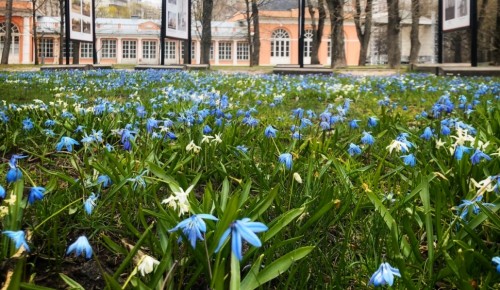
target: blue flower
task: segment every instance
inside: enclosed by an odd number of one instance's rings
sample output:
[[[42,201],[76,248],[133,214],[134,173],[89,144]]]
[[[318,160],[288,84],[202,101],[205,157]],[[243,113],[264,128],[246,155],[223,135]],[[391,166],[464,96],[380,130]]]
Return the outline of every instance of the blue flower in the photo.
[[[363,131],[363,137],[362,135],[361,141],[363,144],[372,145],[374,144],[375,140],[373,136],[368,132]]]
[[[64,146],[68,152],[72,152],[73,148],[73,145],[79,145],[79,143],[77,141],[70,137],[62,137],[60,141],[56,146],[56,150],[61,152]]]
[[[352,129],[359,128],[359,125],[356,123],[360,121],[361,120],[353,119],[355,120],[351,120],[349,123],[349,127]]]
[[[43,199],[44,195],[44,192],[47,190],[43,187],[32,187],[29,194],[28,201],[30,205],[34,203],[35,201]]]
[[[416,159],[414,155],[412,154],[407,154],[409,155],[404,155],[400,157],[403,158],[403,161],[405,165],[410,165],[408,166],[414,167],[416,164]]]
[[[292,154],[288,153],[283,153],[279,155],[279,161],[280,163],[285,165],[286,169],[290,169],[289,170],[292,168],[293,162]]]
[[[461,160],[463,156],[464,153],[468,153],[470,149],[470,148],[463,145],[457,145],[454,152],[454,156],[456,160]]]
[[[206,135],[211,133],[212,131],[211,127],[209,125],[205,125],[203,128],[203,134],[204,134]]]
[[[267,138],[275,138],[277,134],[276,135],[277,131],[278,130],[273,127],[274,126],[269,125],[270,126],[267,126],[264,133]]]
[[[132,178],[129,178],[126,180],[132,182],[132,186],[133,190],[136,190],[137,186],[139,186],[143,188],[143,190],[146,186],[146,183],[143,177],[143,175],[148,171],[146,170],[137,176]]]
[[[168,138],[170,140],[176,140],[177,138],[177,136],[175,135],[176,134],[170,131],[168,131],[167,133],[166,131],[165,138]]]
[[[3,231],[2,233],[9,237],[15,244],[15,247],[17,251],[22,245],[28,253],[30,250],[25,238],[25,232],[21,230],[17,231]]]
[[[154,128],[158,128],[158,121],[156,119],[150,118],[148,118],[146,124],[146,129],[148,133],[152,133],[154,129]]]
[[[114,146],[113,146],[108,143],[105,145],[105,147],[108,153],[109,152],[110,152],[114,150]]]
[[[347,150],[350,156],[353,156],[361,154],[362,150],[361,149],[358,145],[351,143],[350,144],[348,150]]]
[[[500,272],[500,256],[495,256],[497,257],[493,257],[492,260],[493,263],[496,264],[496,269],[499,274]]]
[[[132,149],[132,146],[131,141],[133,141],[135,137],[134,136],[135,132],[128,129],[123,129],[121,133],[121,140],[124,150],[126,150],[128,151]]]
[[[479,164],[482,159],[489,160],[487,161],[491,160],[491,157],[481,151],[482,150],[476,149],[472,156],[470,158],[472,165],[473,165]]]
[[[445,136],[446,136],[450,135],[451,131],[451,129],[447,126],[442,124],[441,127],[441,134]]]
[[[12,168],[10,168],[6,175],[6,180],[8,183],[12,183],[22,178],[23,175],[20,169],[16,167]]]
[[[219,220],[215,216],[208,214],[196,214],[182,221],[178,224],[172,229],[168,232],[173,232],[181,229],[183,233],[190,242],[192,247],[195,248],[197,240],[203,240],[202,233],[206,233],[206,225],[203,219],[208,219],[216,221]]]
[[[34,125],[31,119],[29,118],[27,118],[22,121],[23,127],[24,130],[29,131],[32,129],[33,129]]]
[[[231,247],[232,251],[239,260],[243,259],[242,258],[242,240],[245,240],[252,245],[256,247],[260,247],[262,245],[261,242],[255,233],[263,232],[268,230],[268,227],[264,224],[260,222],[251,222],[249,218],[244,218],[241,220],[237,220],[233,222],[230,226],[223,234],[215,251],[218,252],[230,234],[231,234]]]
[[[377,126],[378,121],[377,121],[376,117],[369,117],[368,120],[368,125],[369,127],[373,127]]]
[[[91,194],[84,203],[84,208],[86,213],[89,215],[91,214],[96,204],[95,201],[97,200],[98,196],[97,196],[93,193],[91,193]]]
[[[430,127],[426,127],[424,130],[423,134],[419,137],[421,138],[428,141],[432,138],[433,134],[432,129]]]
[[[369,283],[369,285],[373,285],[376,286],[374,287],[387,285],[392,286],[394,281],[394,276],[402,277],[401,276],[400,272],[397,268],[393,268],[389,263],[386,262],[381,264],[377,271],[371,276]]]
[[[28,157],[24,155],[14,154],[13,154],[10,159],[9,161],[9,165],[12,169],[13,168],[17,167],[17,160],[22,159]]]
[[[77,257],[83,254],[85,255],[86,259],[90,259],[92,256],[93,251],[92,248],[89,243],[87,238],[84,236],[80,236],[74,243],[69,246],[66,252],[66,255],[70,255],[73,251]]]
[[[50,119],[49,119],[45,121],[44,124],[45,127],[53,127],[55,125],[55,121]]]
[[[236,146],[236,148],[238,151],[246,154],[248,152],[248,148],[244,145],[240,145]]]
[[[112,182],[109,176],[105,175],[100,175],[97,179],[97,184],[101,184],[103,188],[105,188],[109,187],[112,183]]]
[[[3,198],[1,199],[5,198],[5,193],[6,193],[4,188],[0,185],[0,198]]]

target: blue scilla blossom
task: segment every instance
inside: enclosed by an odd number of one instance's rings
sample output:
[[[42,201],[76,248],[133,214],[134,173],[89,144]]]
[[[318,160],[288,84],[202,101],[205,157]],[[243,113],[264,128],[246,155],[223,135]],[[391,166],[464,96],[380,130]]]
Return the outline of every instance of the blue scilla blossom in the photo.
[[[478,205],[476,204],[480,203],[484,206],[490,207],[494,207],[495,205],[491,203],[483,203],[482,201],[483,195],[480,195],[473,200],[462,200],[462,203],[456,207],[457,211],[461,212],[460,213],[460,217],[462,220],[466,220],[468,214],[470,209],[472,208],[472,212],[476,215],[480,213],[480,209]]]
[[[0,121],[3,123],[7,123],[10,119],[9,117],[4,111],[0,110]]]
[[[98,199],[98,195],[97,197],[94,193],[90,193],[92,194],[85,200],[84,204],[84,208],[85,212],[89,215],[91,215],[94,208],[96,204],[96,200]]]
[[[105,146],[105,147],[107,151],[108,152],[112,152],[114,150],[114,146],[110,145],[112,144],[107,143]]]
[[[371,145],[373,145],[375,141],[374,137],[368,132],[364,131],[361,140],[362,144]]]
[[[456,160],[461,160],[463,158],[463,154],[469,152],[471,148],[467,147],[463,145],[457,145],[455,148],[454,152],[454,156]]]
[[[0,184],[0,198],[3,199],[5,198],[6,190],[5,192],[4,186],[3,188]]]
[[[237,220],[233,222],[230,226],[223,234],[215,251],[218,252],[230,234],[231,234],[231,247],[232,251],[239,260],[243,259],[242,258],[242,240],[245,240],[252,245],[256,247],[260,247],[262,245],[261,242],[255,233],[263,232],[268,230],[268,227],[264,224],[260,222],[251,222],[249,218],[244,218],[241,220]]]
[[[55,137],[56,136],[55,132],[51,129],[44,129],[43,132],[46,136],[53,137]]]
[[[211,133],[212,132],[212,128],[208,125],[205,125],[203,128],[203,134],[204,134],[206,135]]]
[[[158,128],[158,120],[152,118],[148,118],[146,122],[146,129],[148,133],[152,133],[155,128]]]
[[[484,159],[489,161],[490,159],[491,161],[491,157],[480,150],[478,149],[477,148],[470,158],[472,165],[475,165],[479,163]]]
[[[148,111],[146,111],[144,106],[141,105],[136,107],[136,116],[140,118],[142,118],[146,116],[147,112]]]
[[[443,136],[447,136],[451,134],[451,129],[447,126],[442,124],[441,127],[441,133]]]
[[[84,131],[85,127],[86,126],[80,125],[73,131],[76,133],[80,133]]]
[[[244,145],[240,145],[236,146],[236,148],[238,151],[246,154],[248,152],[248,148]]]
[[[29,252],[30,250],[25,238],[25,232],[21,230],[17,231],[3,231],[2,233],[6,235],[8,237],[14,242],[16,250],[18,250],[22,245],[26,251]]]
[[[143,188],[143,190],[146,186],[146,183],[143,177],[143,175],[148,171],[146,170],[137,176],[132,178],[129,178],[126,180],[132,182],[132,186],[133,190],[137,190],[135,189],[139,186]]]
[[[301,118],[303,117],[304,109],[300,108],[298,108],[293,110],[292,109],[292,113],[294,117],[302,119]]]
[[[66,256],[74,252],[76,256],[84,255],[86,259],[90,259],[92,257],[93,251],[91,246],[88,241],[88,239],[84,236],[80,236],[74,243],[69,246],[66,252]]]
[[[492,258],[492,263],[496,265],[496,269],[499,274],[500,272],[500,256],[497,256]]]
[[[349,127],[352,129],[360,128],[359,127],[358,122],[361,120],[353,119],[355,120],[351,120],[349,123]]]
[[[415,167],[417,161],[414,155],[412,154],[407,154],[409,155],[404,155],[400,157],[404,159],[403,160],[404,164],[409,166],[411,167]]]
[[[377,126],[378,122],[377,118],[375,117],[369,117],[367,123],[369,127],[373,127]]]
[[[19,168],[15,167],[11,167],[7,173],[6,176],[6,180],[8,183],[12,183],[16,181],[21,179],[23,175],[21,170]]]
[[[247,125],[251,127],[252,127],[252,128],[257,126],[259,121],[251,116],[250,117],[246,117],[242,119],[243,124]]]
[[[290,170],[292,168],[293,162],[292,154],[288,153],[283,153],[279,155],[279,159],[278,157],[280,163],[285,165],[286,169]]]
[[[21,159],[28,157],[26,155],[14,154],[10,157],[9,164],[10,168],[14,168],[17,167],[17,162],[20,158]]]
[[[348,150],[347,150],[350,156],[353,156],[360,155],[362,151],[361,148],[357,145],[353,143],[350,143]]]
[[[218,118],[215,120],[215,124],[217,127],[221,127],[223,124],[223,118]]]
[[[49,119],[45,121],[44,124],[45,127],[52,127],[57,123],[53,120]]]
[[[38,187],[32,187],[29,194],[28,199],[28,201],[30,205],[34,203],[35,201],[43,199],[44,195],[44,192],[47,190],[43,187],[42,187],[36,186]]]
[[[30,131],[32,128],[33,130],[34,124],[30,118],[27,118],[22,121],[23,127],[24,130],[26,131]]]
[[[407,140],[408,134],[406,133],[400,133],[396,138],[396,140],[405,144],[406,146],[406,148],[404,147],[401,148],[401,151],[404,153],[408,152],[407,151],[407,149],[414,147],[413,143]]]
[[[375,287],[387,285],[392,286],[394,282],[394,276],[402,277],[401,276],[399,269],[393,267],[388,263],[386,262],[381,264],[377,271],[371,276],[369,283],[369,285],[374,285]]]
[[[265,128],[265,132],[264,133],[267,138],[276,138],[277,134],[277,131],[279,131],[272,126],[273,125],[269,125]]]
[[[428,141],[433,137],[433,132],[431,128],[430,127],[426,127],[424,130],[423,134],[419,136],[421,137],[419,138],[421,138]]]
[[[181,229],[183,233],[190,242],[192,247],[195,248],[197,240],[203,240],[202,233],[206,233],[206,225],[203,219],[207,219],[216,221],[218,220],[215,216],[208,214],[196,214],[182,221],[173,228],[168,232],[174,232]]]
[[[58,151],[62,151],[63,147],[69,152],[72,152],[73,150],[73,145],[80,145],[78,144],[80,143],[73,139],[74,138],[64,136],[64,138],[63,136],[58,144],[57,142],[56,149]]]
[[[135,132],[128,129],[123,129],[121,133],[121,142],[123,146],[124,150],[126,150],[128,151],[132,149],[132,145],[131,141],[133,141],[135,137],[135,135],[134,137]]]
[[[112,183],[112,181],[108,175],[99,175],[97,179],[97,184],[99,184],[104,188],[105,188],[109,187]]]
[[[313,126],[313,124],[310,119],[304,118],[301,119],[300,128],[305,128],[311,126]]]
[[[292,138],[297,140],[301,140],[302,138],[302,133],[301,135],[299,131],[295,131],[292,135]]]
[[[325,131],[330,129],[331,128],[330,123],[326,121],[322,121],[320,124],[321,129]]]
[[[165,138],[168,138],[170,140],[177,140],[177,136],[175,135],[176,134],[170,131],[168,131],[167,133],[166,131]]]

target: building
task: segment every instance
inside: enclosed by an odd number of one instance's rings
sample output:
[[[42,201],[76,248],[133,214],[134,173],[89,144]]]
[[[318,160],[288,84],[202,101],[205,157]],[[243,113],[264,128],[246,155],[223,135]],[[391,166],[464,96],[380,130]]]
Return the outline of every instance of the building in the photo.
[[[96,45],[99,64],[160,64],[160,35],[161,23],[159,19],[138,19],[96,18]],[[299,36],[297,0],[279,0],[260,8],[260,37],[261,41],[260,65],[297,64],[299,59],[298,55],[299,49],[298,44]],[[249,64],[250,52],[247,34],[246,20],[242,12],[225,21],[212,21],[212,44],[210,53],[211,65],[234,65],[245,66]],[[31,2],[23,1],[15,1],[16,7],[13,19],[13,45],[11,53],[10,63],[33,63],[34,57],[32,35]],[[39,40],[38,53],[42,64],[57,64],[59,59],[59,18],[51,17],[37,17],[37,29]],[[373,16],[374,30],[369,50],[369,63],[384,63],[387,59],[383,41],[387,15],[383,11]],[[358,65],[360,46],[353,21],[348,19],[344,21],[344,36],[347,65]],[[421,23],[422,61],[434,61],[434,40],[433,19],[422,18]],[[165,64],[183,63],[184,41],[165,39]],[[318,55],[321,64],[326,65],[330,64],[330,24],[327,18]],[[304,55],[304,63],[310,63],[313,30],[308,10],[306,11]],[[192,29],[192,63],[200,63],[200,25],[196,22]],[[409,22],[403,18],[402,38],[401,36],[403,61],[409,57]],[[92,63],[92,44],[82,42],[79,49],[80,63]],[[0,37],[2,33],[3,17],[0,15]],[[73,55],[71,46],[69,56]]]

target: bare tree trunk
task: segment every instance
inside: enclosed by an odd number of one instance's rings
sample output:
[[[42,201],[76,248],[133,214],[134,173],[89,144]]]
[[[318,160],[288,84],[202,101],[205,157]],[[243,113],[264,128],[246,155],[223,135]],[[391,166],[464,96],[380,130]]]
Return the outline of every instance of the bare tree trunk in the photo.
[[[253,53],[253,57],[251,59],[251,66],[258,66],[260,62],[260,47],[261,43],[260,42],[259,13],[259,9],[258,5],[257,0],[252,0],[252,17],[254,34],[252,40]]]
[[[79,64],[79,61],[80,41],[74,40],[73,43],[73,54],[72,56],[73,60],[73,64]]]
[[[37,0],[32,0],[33,5],[32,10],[33,31],[33,37],[34,57],[34,64],[37,65],[39,64],[38,51],[38,40],[37,29],[36,12],[37,8],[36,6]]]
[[[497,31],[494,41],[495,41],[495,49],[493,53],[493,58],[494,62],[496,65],[500,65],[500,33],[498,33],[500,30],[500,2],[497,2],[496,21],[496,27],[495,31]]]
[[[399,15],[399,0],[387,0],[388,12],[387,40],[388,54],[388,63],[390,68],[399,68],[401,60],[400,34],[400,25],[401,19]]]
[[[344,3],[343,0],[327,0],[330,16],[330,20],[332,28],[332,32],[331,39],[332,43],[331,47],[332,51],[331,56],[331,67],[334,68],[345,67],[346,65],[345,47],[344,40],[343,22],[344,18],[343,11],[343,7]]]
[[[212,16],[213,4],[213,0],[203,0],[202,24],[201,47],[201,59],[200,64],[210,64],[210,56],[211,38],[212,40],[211,33],[211,26]],[[214,52],[215,54],[215,47]]]
[[[247,27],[247,41],[249,45],[249,66],[251,67],[253,63],[253,59],[254,53],[253,54],[254,49],[252,39],[252,22],[251,18],[250,1],[252,0],[245,0],[245,6],[246,8],[245,15]]]
[[[313,35],[311,49],[311,64],[320,64],[318,53],[319,52],[319,48],[321,44],[326,16],[325,4],[324,0],[318,0],[318,24],[316,24],[314,16],[315,12],[314,8],[315,8],[311,0],[308,0],[307,3],[309,12],[311,16]]]
[[[65,44],[65,38],[64,34],[65,30],[64,31],[65,25],[64,19],[65,13],[65,2],[64,0],[60,0],[59,2],[60,16],[60,29],[59,48],[59,64],[63,64],[63,48]]]
[[[6,29],[4,45],[2,53],[1,62],[1,64],[8,64],[9,55],[12,37],[11,33],[12,27],[12,16],[13,4],[13,0],[7,0],[6,3],[6,16],[5,14]]]
[[[354,20],[356,28],[357,35],[360,43],[360,51],[358,65],[361,66],[366,66],[368,47],[370,40],[371,35],[372,19],[372,14],[373,0],[366,0],[366,6],[364,12],[364,17],[363,19],[362,14],[360,0],[355,0],[355,9]]]
[[[412,13],[412,20],[410,38],[411,46],[409,59],[409,63],[412,64],[417,64],[418,60],[419,52],[421,44],[419,40],[419,29],[420,7],[420,0],[412,0],[412,7],[411,5]]]

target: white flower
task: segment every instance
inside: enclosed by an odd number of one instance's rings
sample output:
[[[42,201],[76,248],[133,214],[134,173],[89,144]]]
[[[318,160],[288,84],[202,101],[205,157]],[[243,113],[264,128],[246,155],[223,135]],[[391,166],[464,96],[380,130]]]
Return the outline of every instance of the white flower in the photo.
[[[302,179],[298,172],[294,172],[296,173],[293,173],[293,177],[297,183],[302,184]]]
[[[180,186],[178,191],[174,191],[172,195],[161,202],[163,204],[169,204],[167,205],[175,210],[179,209],[179,216],[190,211],[190,206],[188,198],[189,194],[192,190],[194,187],[194,185],[189,186],[185,192]]]
[[[389,150],[389,154],[390,152],[391,154],[394,149],[398,152],[405,151],[403,152],[408,152],[409,150],[408,146],[404,143],[400,141],[396,140],[392,140],[391,144],[385,148]]]
[[[485,179],[479,182],[476,182],[472,177],[471,180],[474,186],[478,188],[477,195],[479,196],[483,194],[485,192],[492,192],[495,188],[495,184],[494,184],[492,179],[491,176],[490,176]]]
[[[459,127],[457,127],[457,136],[451,136],[451,138],[453,138],[456,140],[454,146],[454,147],[458,145],[465,145],[465,142],[474,142],[474,137],[468,135],[468,131],[463,129]]]
[[[446,142],[440,140],[442,139],[437,139],[439,140],[436,140],[436,146],[435,144],[436,149],[440,149],[439,148],[444,146],[446,143]]]
[[[215,135],[215,139],[213,140],[212,141],[212,142],[219,143],[219,144],[222,143],[221,137],[221,133],[219,133]]]
[[[202,144],[205,143],[210,143],[211,139],[214,139],[214,137],[209,135],[203,135],[201,142]]]
[[[139,270],[142,276],[144,276],[152,272],[153,272],[155,266],[159,264],[160,262],[152,257],[147,255],[145,255],[138,266],[138,270]]]
[[[186,151],[193,151],[195,153],[199,153],[201,149],[201,147],[197,146],[192,140],[186,147]]]

